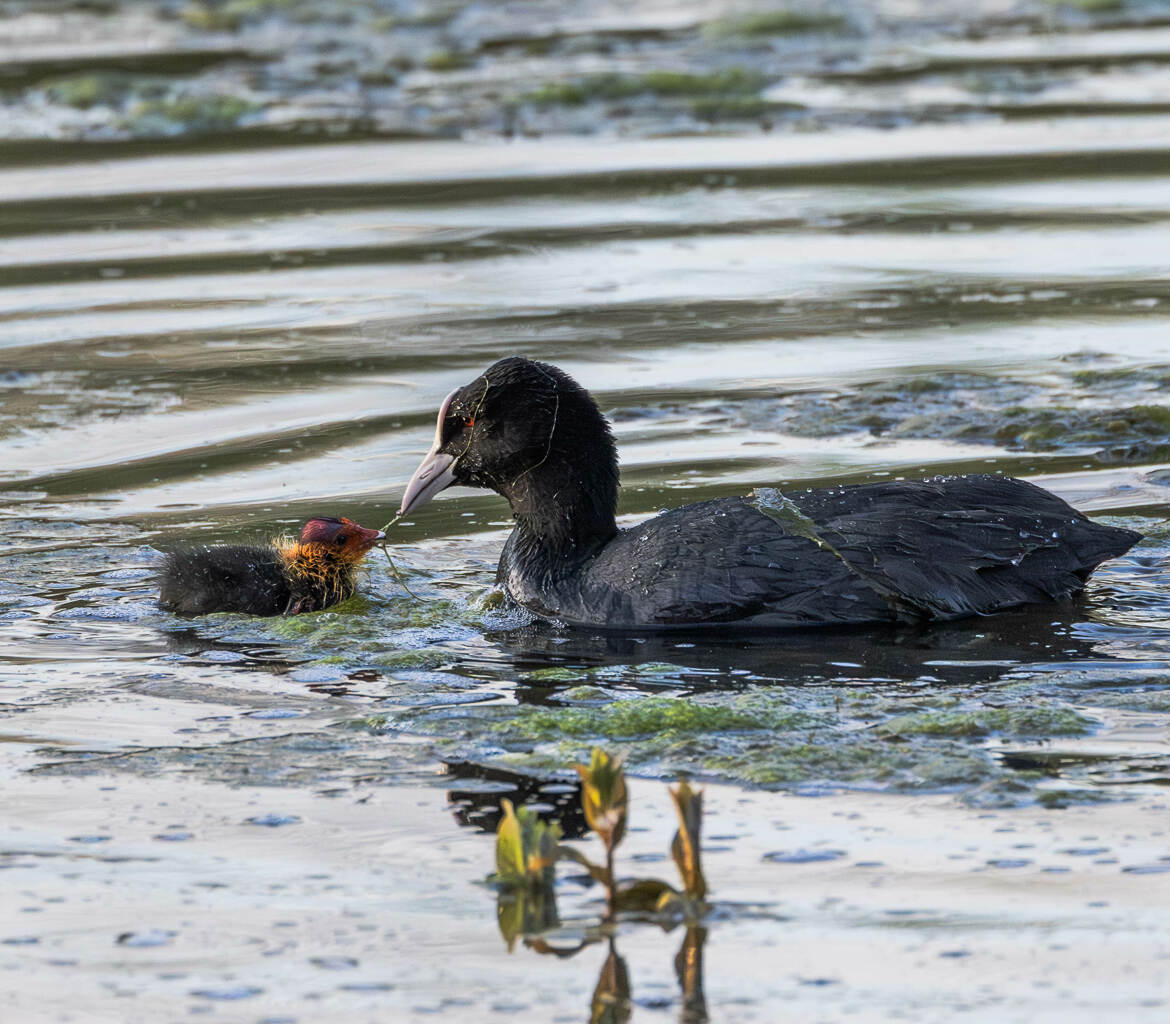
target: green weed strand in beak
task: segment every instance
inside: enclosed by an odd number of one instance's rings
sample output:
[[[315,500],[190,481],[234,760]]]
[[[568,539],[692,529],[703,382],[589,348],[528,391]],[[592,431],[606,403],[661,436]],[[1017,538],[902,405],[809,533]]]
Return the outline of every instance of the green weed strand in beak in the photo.
[[[422,600],[410,588],[394,563],[388,549],[387,542],[384,540],[380,547],[386,557],[391,572],[395,579],[411,598],[417,601]],[[396,515],[382,527],[382,532],[386,534],[390,527],[397,523],[402,516]]]

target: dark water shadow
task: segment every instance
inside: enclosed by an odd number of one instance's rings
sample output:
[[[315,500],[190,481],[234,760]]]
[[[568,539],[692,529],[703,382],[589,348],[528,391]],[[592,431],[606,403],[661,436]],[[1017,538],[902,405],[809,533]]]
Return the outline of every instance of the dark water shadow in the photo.
[[[555,664],[585,668],[667,663],[709,674],[686,677],[686,683],[700,690],[767,681],[789,684],[833,681],[906,683],[925,680],[934,685],[976,686],[995,682],[1017,666],[1102,658],[1095,642],[1072,635],[1085,616],[1085,600],[1074,600],[949,623],[909,626],[773,632],[733,632],[609,633],[559,630],[541,623],[487,637],[512,657],[518,667]]]
[[[443,764],[445,776],[465,782],[464,786],[452,786],[447,793],[455,820],[460,825],[494,835],[502,818],[501,799],[507,798],[516,806],[527,806],[538,812],[543,819],[559,821],[565,839],[578,839],[590,833],[581,806],[581,782],[568,778],[542,778],[466,761],[448,761]]]

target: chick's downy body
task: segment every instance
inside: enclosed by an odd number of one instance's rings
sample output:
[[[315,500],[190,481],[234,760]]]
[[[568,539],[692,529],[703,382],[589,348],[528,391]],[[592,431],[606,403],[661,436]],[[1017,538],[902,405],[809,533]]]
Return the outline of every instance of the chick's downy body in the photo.
[[[161,608],[187,617],[218,612],[238,612],[260,616],[290,615],[319,610],[341,602],[354,593],[356,568],[372,546],[384,537],[380,531],[368,530],[347,519],[317,517],[306,522],[296,541],[267,545],[203,545],[169,553],[159,575]]]

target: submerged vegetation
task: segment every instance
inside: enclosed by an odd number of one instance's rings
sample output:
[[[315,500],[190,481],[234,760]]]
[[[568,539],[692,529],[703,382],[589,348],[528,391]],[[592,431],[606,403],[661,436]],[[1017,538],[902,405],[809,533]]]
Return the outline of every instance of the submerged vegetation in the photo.
[[[82,109],[98,106],[116,107],[121,105],[128,96],[164,95],[169,84],[164,79],[136,76],[123,72],[80,72],[62,77],[42,80],[37,86],[51,102]]]
[[[860,125],[879,127],[969,117],[974,112],[1028,116],[1077,102],[1126,111],[1134,102],[1114,80],[1105,100],[1092,87],[1072,96],[1062,74],[1046,74],[1028,60],[1016,83],[1011,73],[1018,58],[1009,53],[991,76],[927,59],[903,73],[933,82],[921,100],[885,94],[889,69],[901,66],[900,40],[913,39],[923,48],[955,38],[984,38],[998,27],[979,6],[948,5],[945,14],[926,4],[864,6],[821,3],[750,4],[723,15],[680,22],[664,9],[628,21],[614,11],[593,31],[589,6],[566,4],[556,18],[508,5],[491,10],[430,0],[392,9],[379,0],[355,0],[325,5],[299,0],[182,0],[161,5],[33,4],[42,19],[61,19],[56,35],[124,40],[125,53],[105,59],[109,72],[80,59],[53,78],[37,82],[36,59],[24,73],[19,52],[4,91],[20,134],[110,143],[164,134],[192,137],[245,133],[275,137],[514,135],[605,133],[706,133],[722,123],[752,130],[811,130]],[[1148,5],[1117,0],[1022,0],[1012,23],[1036,31],[1083,28],[1086,20],[1138,28],[1146,22]],[[145,101],[176,105],[211,96],[222,97],[219,116],[173,116],[142,131],[131,108]],[[232,98],[266,114],[263,118],[227,117]],[[135,39],[155,39],[150,55],[138,54]],[[1126,68],[1130,59],[1123,53],[1109,59]]]
[[[709,22],[704,25],[704,33],[710,37],[783,35],[822,32],[839,32],[848,26],[842,15],[820,11],[787,9],[782,8],[730,16]]]
[[[168,135],[186,131],[205,133],[221,132],[236,127],[243,118],[257,109],[256,105],[243,98],[234,96],[190,96],[185,96],[147,100],[134,105],[126,114],[123,123],[136,136]]]
[[[313,16],[314,6],[303,0],[217,0],[191,0],[181,10],[180,15],[183,21],[193,28],[208,31],[236,31],[246,24],[277,14],[287,14],[300,17]]]
[[[537,774],[552,772],[596,743],[621,742],[624,755],[640,772],[664,776],[681,773],[766,787],[821,792],[842,786],[917,791],[956,790],[965,800],[1019,803],[1054,799],[1044,794],[1054,780],[999,759],[996,752],[1006,743],[1028,744],[1087,735],[1102,728],[1108,707],[1126,704],[1103,702],[1098,717],[1050,697],[1036,698],[1047,690],[1046,677],[1001,689],[992,706],[944,692],[936,694],[867,688],[753,686],[743,693],[618,697],[605,687],[572,687],[553,698],[564,706],[491,705],[437,712],[422,710],[364,718],[359,727],[390,736],[405,731],[433,736],[446,758],[471,759]],[[1071,757],[1057,774],[1077,778],[1082,767],[1092,774],[1100,767]],[[620,677],[615,669],[605,670],[612,680]]]
[[[993,444],[1012,450],[1048,452],[1097,449],[1105,462],[1170,457],[1170,405],[1156,400],[1170,382],[1170,368],[1162,365],[1117,370],[1106,365],[1099,368],[1065,369],[1057,386],[1007,374],[943,373],[898,380],[865,382],[849,390],[799,392],[776,400],[746,402],[736,414],[743,423],[806,436],[828,437],[861,432],[888,439],[921,438]]]
[[[645,95],[668,99],[687,98],[699,102],[743,103],[754,102],[767,105],[755,96],[768,80],[760,73],[737,67],[704,74],[667,70],[652,70],[638,75],[610,73],[587,76],[577,81],[550,83],[524,95],[522,99],[538,105],[580,105],[592,100],[615,102]]]
[[[620,699],[596,708],[561,709],[522,707],[506,727],[508,734],[518,738],[535,739],[611,737],[617,739],[671,738],[692,734],[705,734],[733,730],[772,730],[816,727],[825,721],[821,716],[799,710],[767,705],[750,697],[734,697],[730,704],[705,702],[679,697],[643,697],[634,699]]]

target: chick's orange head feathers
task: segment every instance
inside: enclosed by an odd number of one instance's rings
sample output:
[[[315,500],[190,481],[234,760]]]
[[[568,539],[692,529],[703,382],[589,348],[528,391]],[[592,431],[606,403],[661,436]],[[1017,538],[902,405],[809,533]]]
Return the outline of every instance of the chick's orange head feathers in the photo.
[[[385,537],[381,531],[367,529],[346,518],[314,517],[305,523],[299,537],[299,545],[319,545],[332,551],[347,560],[355,560],[361,557],[375,544]]]

